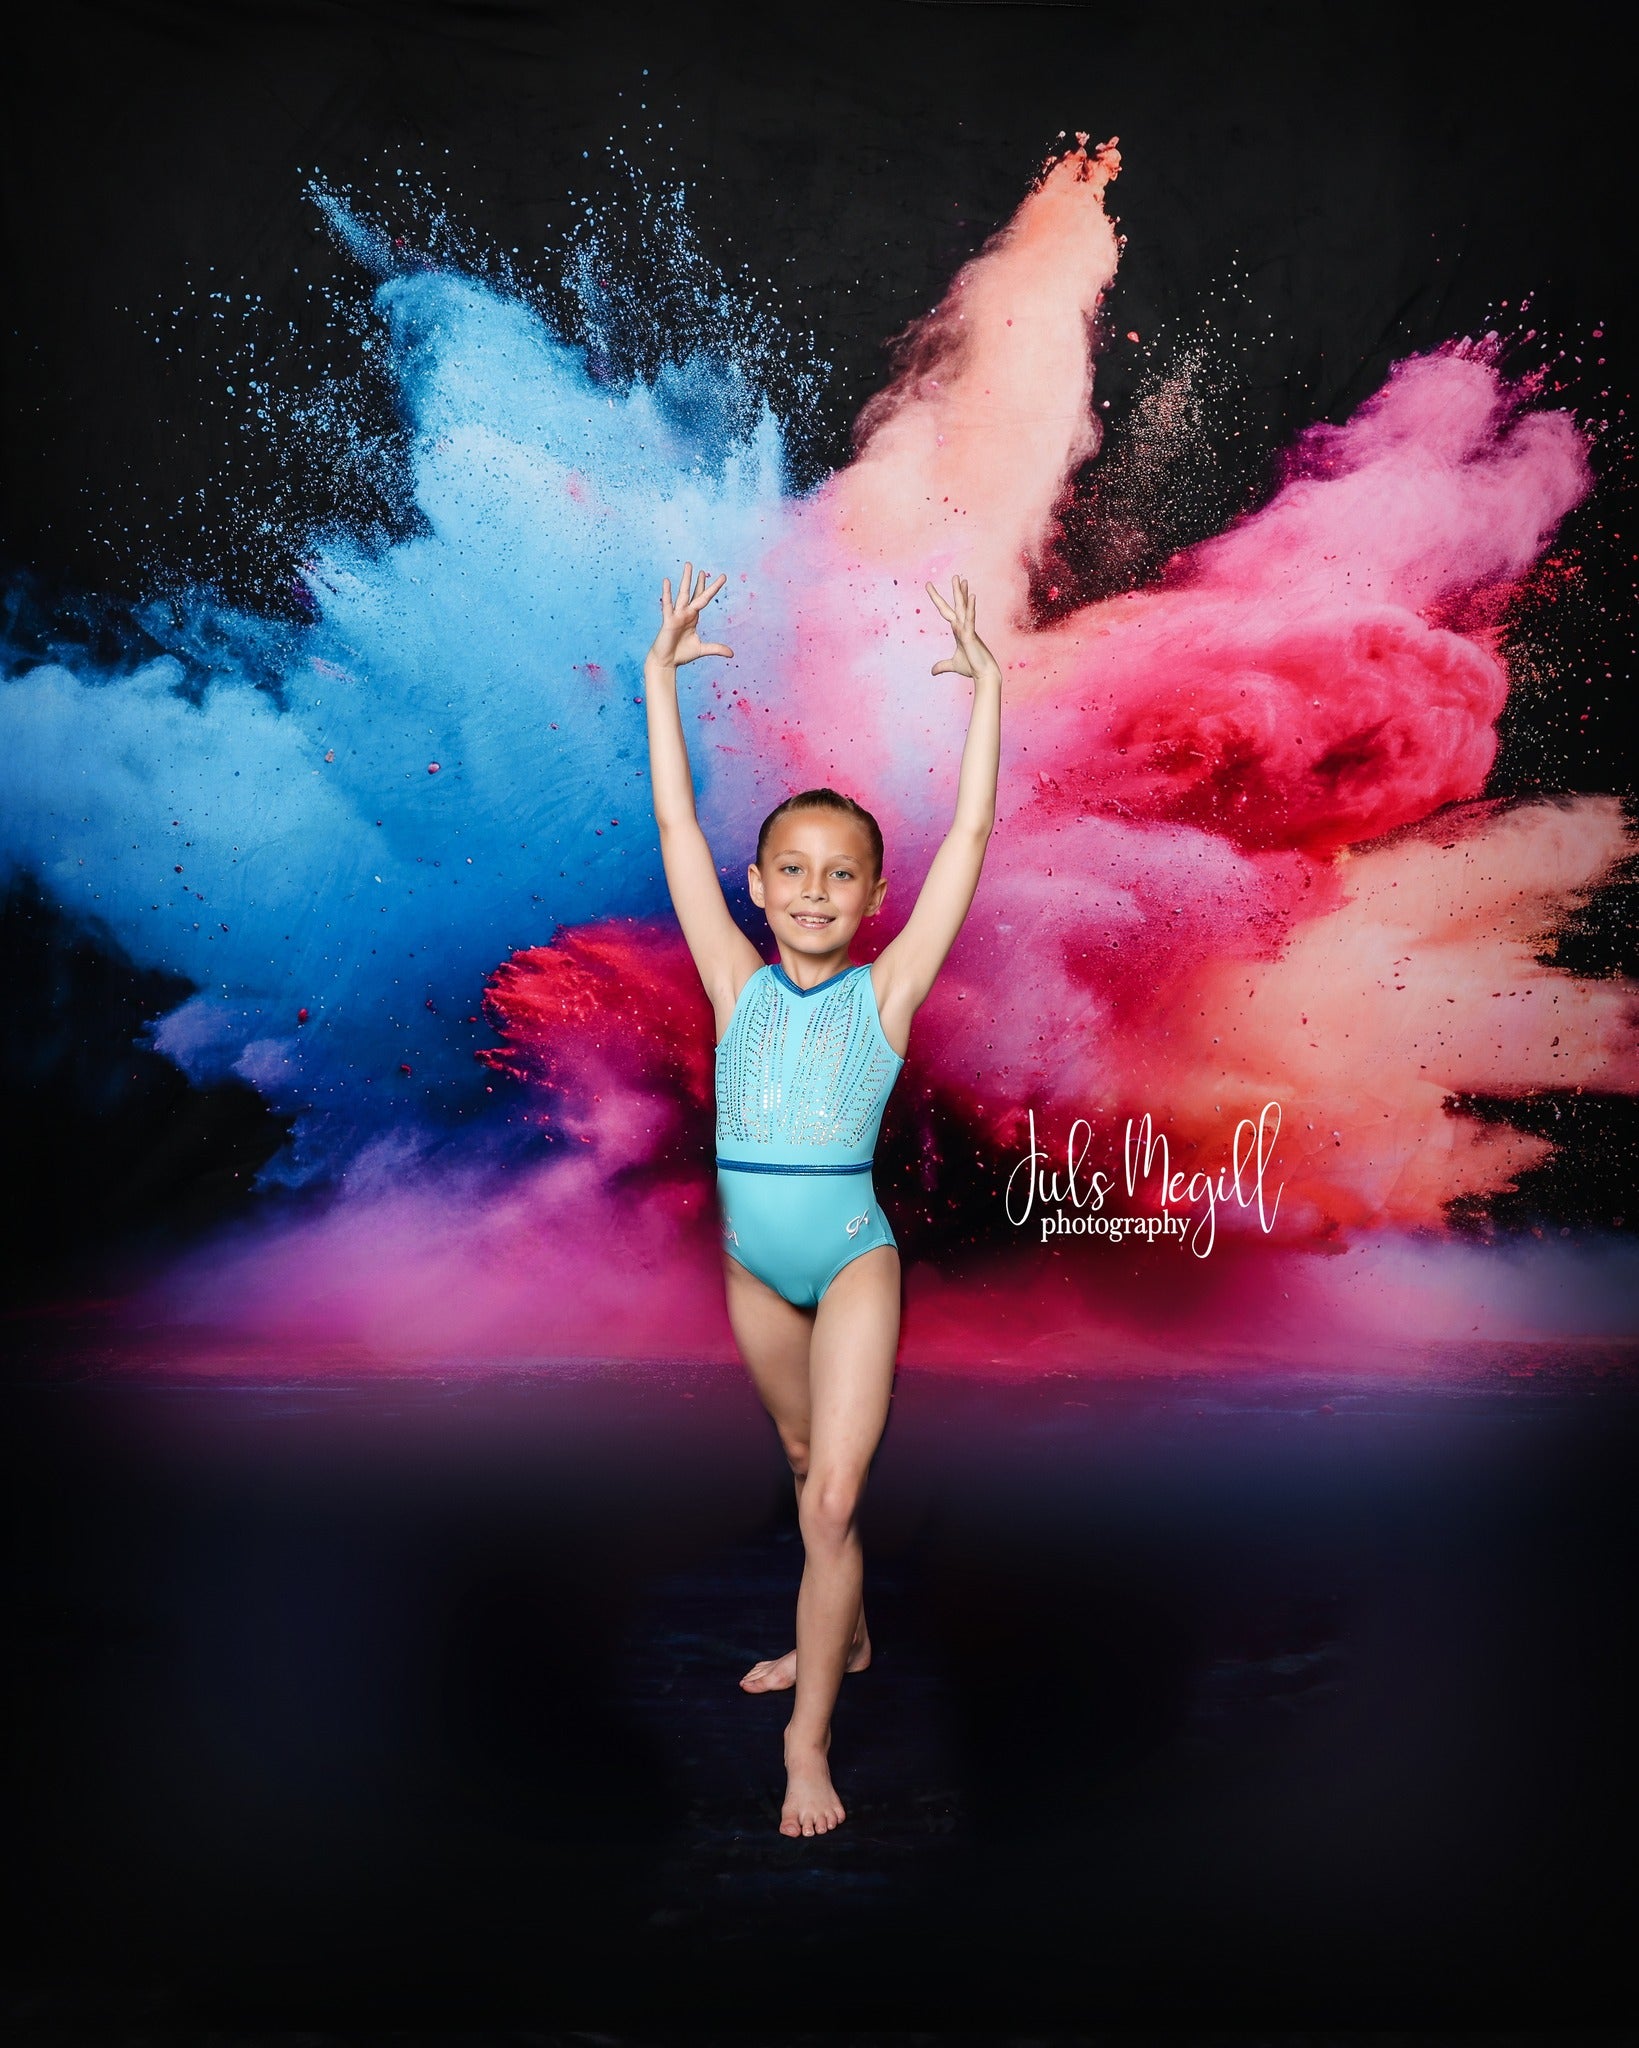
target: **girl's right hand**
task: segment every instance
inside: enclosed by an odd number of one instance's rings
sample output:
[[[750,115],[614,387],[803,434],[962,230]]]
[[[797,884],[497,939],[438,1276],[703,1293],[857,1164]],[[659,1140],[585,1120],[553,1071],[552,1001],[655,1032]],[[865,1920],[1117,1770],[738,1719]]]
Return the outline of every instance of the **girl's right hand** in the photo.
[[[670,577],[664,579],[661,601],[662,624],[650,651],[651,657],[675,667],[705,656],[732,657],[732,648],[719,643],[705,643],[699,637],[697,620],[727,580],[722,573],[708,584],[707,572],[700,572],[697,581],[691,564],[686,562],[675,601]]]
[[[982,677],[1001,683],[1001,671],[992,653],[978,635],[976,625],[976,600],[965,579],[954,576],[949,603],[930,581],[926,587],[935,607],[952,630],[957,653],[933,664],[931,674],[956,673],[978,682]]]

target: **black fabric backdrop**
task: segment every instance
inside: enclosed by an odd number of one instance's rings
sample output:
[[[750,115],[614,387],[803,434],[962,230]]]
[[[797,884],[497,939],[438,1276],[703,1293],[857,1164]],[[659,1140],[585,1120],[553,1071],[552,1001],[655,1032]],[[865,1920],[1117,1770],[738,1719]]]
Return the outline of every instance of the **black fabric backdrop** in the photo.
[[[543,1410],[502,1389],[482,1409],[289,1406],[270,1394],[10,1395],[6,1487],[18,1535],[5,1606],[24,1677],[11,1734],[20,2030],[343,2025],[458,2028],[626,2013],[773,2040],[802,2024],[1559,2025],[1631,2019],[1631,1716],[1618,1679],[1632,1632],[1632,1424],[1622,1403],[1457,1395],[1436,1414],[1367,1401],[1344,1456],[1311,1409],[1082,1405],[1047,1426],[1033,1396],[919,1389],[886,1454],[882,1693],[848,1699],[850,1756],[888,1787],[823,1870],[781,1860],[740,1776],[752,1751],[694,1662],[699,1642],[785,1625],[791,1555],[748,1540],[707,1582],[657,1579],[732,1543],[765,1512],[748,1396],[611,1381]],[[885,345],[1004,219],[1061,130],[1121,135],[1119,327],[1186,335],[1210,318],[1238,379],[1214,481],[1178,506],[1175,545],[1257,498],[1295,428],[1348,413],[1400,354],[1508,320],[1523,291],[1554,348],[1604,324],[1606,367],[1568,397],[1614,423],[1635,378],[1631,125],[1617,9],[877,5],[859,10],[483,5],[57,4],[12,18],[3,54],[5,454],[0,519],[14,637],[48,614],[117,638],[123,601],[188,575],[272,606],[294,538],[253,539],[237,508],[285,492],[325,519],[323,470],[280,477],[220,409],[218,332],[154,326],[200,279],[263,296],[270,328],[318,318],[294,279],[343,271],[301,189],[318,172],[390,213],[400,168],[494,245],[550,261],[580,195],[618,190],[612,146],[689,186],[704,247],[833,362],[823,406],[798,437],[809,476],[846,456],[850,418],[885,374]],[[280,1133],[248,1088],[195,1089],[131,1037],[180,988],[109,957],[24,884],[6,902],[4,1007],[12,1298],[66,1300],[233,1208]],[[1631,789],[1626,427],[1597,455],[1605,481],[1567,534],[1591,573],[1536,631],[1574,660],[1578,688],[1508,723],[1496,789]],[[1605,1102],[1503,1217],[1604,1218],[1632,1181],[1631,1116]],[[1580,925],[1579,964],[1631,964],[1633,922],[1618,887]],[[1097,577],[1099,504],[1087,487],[1071,529],[1082,576]],[[1118,431],[1133,360],[1114,349],[1099,376]],[[958,1780],[969,1816],[951,1863],[940,1830]],[[326,357],[312,331],[286,354],[292,378]]]

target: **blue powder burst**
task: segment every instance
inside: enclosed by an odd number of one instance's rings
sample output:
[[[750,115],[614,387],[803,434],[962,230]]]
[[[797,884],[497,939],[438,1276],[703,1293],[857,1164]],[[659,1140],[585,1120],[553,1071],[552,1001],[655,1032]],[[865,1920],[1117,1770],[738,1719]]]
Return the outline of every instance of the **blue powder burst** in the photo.
[[[170,652],[125,669],[85,659],[15,659],[0,695],[0,861],[36,873],[69,912],[102,929],[136,961],[187,975],[198,992],[155,1024],[152,1042],[198,1082],[236,1073],[298,1123],[270,1177],[295,1182],[334,1172],[390,1132],[411,1150],[495,1109],[473,1051],[490,1040],[479,1009],[484,979],[500,958],[567,922],[660,910],[665,897],[646,780],[640,672],[660,579],[690,554],[718,565],[763,555],[789,503],[781,431],[753,381],[732,358],[702,350],[619,387],[602,378],[519,297],[450,267],[395,268],[392,247],[335,199],[320,197],[341,239],[384,280],[375,292],[407,425],[417,531],[390,545],[330,534],[309,544],[307,625],[267,621],[196,592],[180,604],[177,644],[210,648],[208,672]],[[611,309],[588,302],[588,328]]]

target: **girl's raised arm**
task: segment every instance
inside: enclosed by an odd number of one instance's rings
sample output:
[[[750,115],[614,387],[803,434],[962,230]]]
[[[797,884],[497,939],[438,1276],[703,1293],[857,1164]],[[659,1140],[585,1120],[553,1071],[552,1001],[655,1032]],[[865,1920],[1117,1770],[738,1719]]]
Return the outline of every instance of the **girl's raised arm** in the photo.
[[[686,563],[675,600],[670,578],[663,580],[661,627],[645,659],[644,676],[652,797],[668,888],[687,945],[715,1011],[719,1037],[726,1028],[743,983],[764,963],[753,945],[733,922],[724,897],[710,848],[697,819],[693,784],[677,697],[677,667],[704,656],[732,657],[729,646],[702,642],[697,631],[700,613],[727,581],[722,574],[709,583],[705,571],[696,580],[691,564]]]
[[[872,972],[885,1034],[898,1049],[907,1045],[911,1018],[928,995],[972,903],[994,822],[1000,746],[1001,670],[976,632],[976,602],[964,579],[955,578],[950,603],[929,583],[929,596],[954,633],[956,653],[935,664],[931,673],[957,672],[974,680],[973,707],[961,764],[954,822],[937,852],[906,926],[879,956]]]

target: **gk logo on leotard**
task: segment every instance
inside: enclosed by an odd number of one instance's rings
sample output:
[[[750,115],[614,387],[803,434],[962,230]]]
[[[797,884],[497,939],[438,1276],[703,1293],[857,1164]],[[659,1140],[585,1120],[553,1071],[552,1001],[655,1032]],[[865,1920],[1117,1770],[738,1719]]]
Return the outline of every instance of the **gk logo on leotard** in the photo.
[[[722,1225],[725,1241],[738,1245],[739,1241],[731,1222],[725,1219]]]
[[[846,1224],[846,1230],[849,1237],[854,1238],[869,1219],[870,1212],[868,1208]]]

